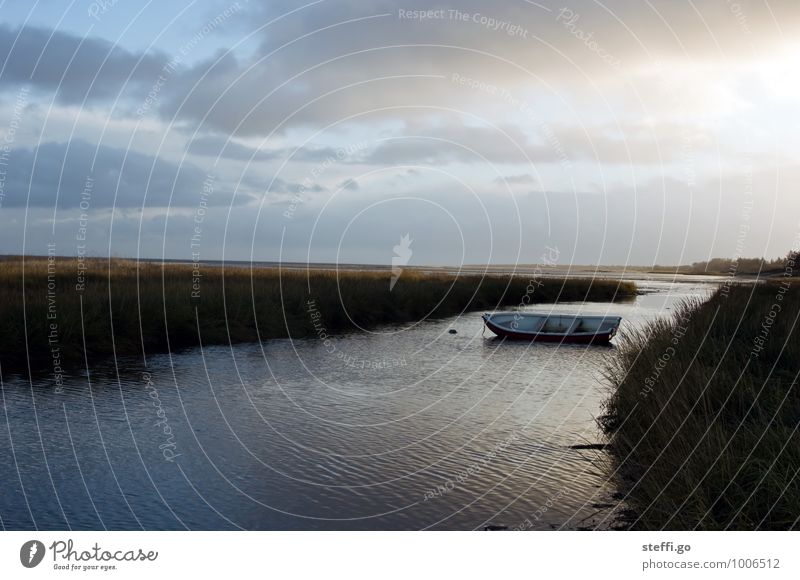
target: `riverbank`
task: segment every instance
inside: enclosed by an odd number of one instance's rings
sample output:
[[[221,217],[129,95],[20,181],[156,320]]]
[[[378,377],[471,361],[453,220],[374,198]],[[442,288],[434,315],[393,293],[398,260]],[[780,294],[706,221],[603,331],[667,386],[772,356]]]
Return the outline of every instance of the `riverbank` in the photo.
[[[0,314],[5,332],[0,335],[0,361],[3,371],[29,368],[34,372],[54,373],[108,356],[137,356],[200,345],[225,344],[276,338],[324,338],[329,335],[390,323],[410,323],[429,317],[449,316],[464,311],[532,303],[550,303],[562,301],[611,301],[635,296],[636,284],[622,281],[492,276],[430,274],[404,270],[391,289],[392,272],[337,272],[333,270],[283,271],[276,268],[245,269],[183,264],[162,264],[113,259],[34,258],[0,261]]]
[[[627,509],[621,523],[634,529],[703,530],[795,529],[800,517],[800,394],[797,383],[800,368],[800,287],[785,280],[754,286],[735,286],[720,289],[708,302],[694,301],[685,304],[671,319],[655,321],[642,331],[629,333],[620,339],[620,353],[608,371],[614,389],[600,423],[608,435],[613,465]]]

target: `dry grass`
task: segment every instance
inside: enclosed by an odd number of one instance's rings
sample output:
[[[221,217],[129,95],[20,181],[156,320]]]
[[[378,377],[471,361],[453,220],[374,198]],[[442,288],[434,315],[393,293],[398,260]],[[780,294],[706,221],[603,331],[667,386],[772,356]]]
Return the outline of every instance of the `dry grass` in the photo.
[[[389,291],[390,272],[366,272],[290,271],[266,268],[202,267],[199,284],[195,289],[191,265],[143,263],[118,259],[86,261],[84,289],[77,291],[78,261],[59,257],[49,273],[47,259],[27,258],[0,261],[0,309],[5,331],[0,336],[0,362],[4,370],[24,368],[29,360],[31,369],[51,370],[54,346],[64,366],[84,366],[84,354],[90,362],[114,354],[120,356],[159,352],[202,344],[222,344],[280,337],[306,338],[317,333],[306,302],[312,298],[321,317],[318,321],[330,334],[372,327],[384,323],[406,323],[430,317],[444,317],[466,311],[521,303],[530,279],[524,277],[430,275],[405,270],[393,290]],[[637,288],[632,283],[600,280],[548,279],[530,295],[533,303],[579,300],[608,301],[634,295]],[[48,342],[51,322],[57,325],[57,341]],[[48,284],[53,283],[53,302],[49,303]],[[50,311],[56,318],[47,319]]]
[[[615,390],[607,403],[607,415],[600,421],[610,436],[610,448],[632,511],[629,524],[638,529],[771,529],[784,530],[797,528],[800,515],[800,434],[800,394],[796,380],[800,371],[800,287],[777,282],[758,286],[733,286],[727,296],[720,291],[706,303],[688,302],[671,320],[655,322],[645,331],[624,336],[620,356],[609,371]]]

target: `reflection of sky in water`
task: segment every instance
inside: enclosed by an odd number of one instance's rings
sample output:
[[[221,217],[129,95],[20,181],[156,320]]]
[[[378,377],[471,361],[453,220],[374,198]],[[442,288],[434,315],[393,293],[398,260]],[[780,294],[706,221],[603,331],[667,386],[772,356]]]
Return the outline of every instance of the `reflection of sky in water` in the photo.
[[[605,392],[600,371],[615,348],[506,343],[483,335],[479,311],[459,318],[425,322],[405,331],[401,326],[337,337],[327,345],[319,340],[275,340],[259,345],[222,346],[152,357],[147,368],[120,362],[118,379],[111,363],[93,372],[91,390],[84,377],[70,380],[60,396],[46,380],[31,388],[18,378],[5,377],[0,460],[4,487],[0,512],[5,528],[261,528],[391,529],[431,527],[469,529],[492,523],[516,527],[529,520],[535,529],[588,526],[603,518],[591,504],[607,502],[611,491],[590,453],[571,450],[567,446],[599,440],[595,423]],[[668,313],[680,299],[709,291],[708,286],[647,281],[639,286],[648,292],[632,303],[534,306],[534,311],[580,311],[623,315],[625,328]],[[153,378],[149,389],[145,371]]]

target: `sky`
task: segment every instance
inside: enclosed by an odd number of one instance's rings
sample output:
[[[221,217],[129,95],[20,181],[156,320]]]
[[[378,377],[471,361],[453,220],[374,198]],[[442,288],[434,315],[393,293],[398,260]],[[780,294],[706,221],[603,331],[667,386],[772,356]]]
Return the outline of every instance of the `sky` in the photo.
[[[425,2],[385,0],[130,2],[125,0],[11,1],[0,3],[0,254],[46,254],[185,259],[390,264],[402,237],[409,236],[410,265],[514,264],[683,265],[715,257],[779,256],[800,245],[800,4],[794,0],[525,0]]]

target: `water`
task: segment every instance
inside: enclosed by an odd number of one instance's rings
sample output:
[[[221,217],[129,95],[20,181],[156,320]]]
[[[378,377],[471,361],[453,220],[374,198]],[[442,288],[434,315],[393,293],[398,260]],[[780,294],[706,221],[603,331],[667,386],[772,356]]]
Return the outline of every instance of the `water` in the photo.
[[[572,445],[602,441],[595,422],[608,391],[601,374],[605,359],[615,356],[616,348],[506,342],[482,336],[480,311],[458,317],[321,340],[272,340],[264,343],[194,349],[139,361],[110,362],[67,380],[61,393],[48,378],[29,383],[17,377],[4,377],[0,421],[0,522],[5,529],[469,529],[495,525],[529,529],[605,528],[612,523],[605,507],[614,491],[597,453],[570,449]],[[623,315],[623,327],[638,326],[655,317],[668,315],[682,298],[707,294],[714,286],[704,283],[678,284],[655,281],[638,283],[647,292],[632,302],[540,305],[533,309]]]

